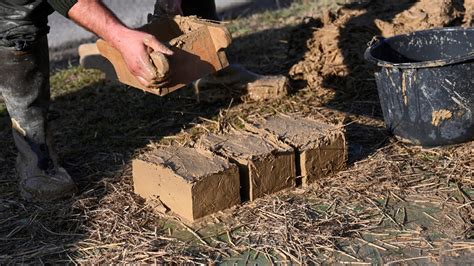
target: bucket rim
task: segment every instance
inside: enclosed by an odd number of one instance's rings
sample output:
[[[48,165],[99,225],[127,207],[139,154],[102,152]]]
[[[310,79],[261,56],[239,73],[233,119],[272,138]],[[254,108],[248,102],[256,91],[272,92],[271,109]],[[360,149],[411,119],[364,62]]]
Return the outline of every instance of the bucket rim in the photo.
[[[380,46],[385,42],[392,40],[410,36],[420,34],[437,31],[447,32],[462,31],[473,31],[474,33],[474,28],[456,27],[447,27],[443,28],[436,28],[412,32],[407,34],[401,34],[386,38],[379,36],[374,37],[373,41],[368,44],[369,46],[366,50],[364,56],[366,60],[378,66],[388,68],[412,69],[421,68],[432,68],[439,67],[456,64],[474,59],[474,51],[469,53],[448,59],[444,59],[410,63],[395,63],[387,61],[382,60],[372,56],[372,50]]]

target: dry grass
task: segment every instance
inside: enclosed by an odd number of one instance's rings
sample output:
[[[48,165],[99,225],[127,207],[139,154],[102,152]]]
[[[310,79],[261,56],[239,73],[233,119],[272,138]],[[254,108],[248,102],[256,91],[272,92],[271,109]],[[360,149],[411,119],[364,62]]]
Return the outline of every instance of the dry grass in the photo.
[[[364,90],[353,91],[344,88],[341,94],[332,88],[306,87],[300,82],[295,82],[292,95],[280,100],[263,104],[229,99],[218,104],[201,104],[186,99],[150,97],[137,91],[102,83],[96,72],[74,69],[58,73],[52,80],[56,90],[54,106],[64,114],[58,121],[57,138],[66,167],[78,181],[82,192],[77,197],[55,204],[28,204],[19,199],[13,167],[15,154],[5,114],[0,114],[0,263],[48,263],[71,262],[79,263],[172,262],[206,263],[211,262],[281,262],[303,264],[340,262],[361,265],[389,263],[430,262],[450,263],[450,259],[457,258],[459,264],[470,258],[474,249],[473,205],[474,143],[427,150],[406,145],[389,136],[384,129],[376,93],[371,74],[364,69],[354,74],[361,77]],[[240,118],[251,121],[252,117],[277,113],[295,113],[346,124],[350,151],[350,165],[347,170],[321,180],[312,186],[270,196],[214,216],[191,227],[171,216],[155,212],[133,193],[130,160],[150,144],[159,145],[173,142],[182,145],[191,144],[199,133],[209,131],[223,131],[230,127],[241,127]],[[314,20],[303,19],[319,8],[316,3],[295,7],[280,12],[268,13],[237,21],[235,46],[229,51],[232,59],[258,72],[288,74],[290,67],[302,59],[306,44],[315,28]],[[252,25],[252,31],[238,28],[245,24]],[[351,84],[337,80],[340,87]],[[265,19],[273,26],[259,24]],[[337,94],[344,96],[333,101]]]

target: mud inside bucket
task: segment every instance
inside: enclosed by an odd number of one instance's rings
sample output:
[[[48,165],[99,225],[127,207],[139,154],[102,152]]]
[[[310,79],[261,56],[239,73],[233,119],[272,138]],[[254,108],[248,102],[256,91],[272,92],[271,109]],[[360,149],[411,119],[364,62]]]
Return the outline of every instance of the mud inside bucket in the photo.
[[[439,146],[460,143],[474,140],[474,29],[456,28],[445,28],[417,32],[374,41],[366,51],[365,56],[367,60],[381,67],[375,74],[379,95],[386,125],[397,137],[415,144],[425,146]]]

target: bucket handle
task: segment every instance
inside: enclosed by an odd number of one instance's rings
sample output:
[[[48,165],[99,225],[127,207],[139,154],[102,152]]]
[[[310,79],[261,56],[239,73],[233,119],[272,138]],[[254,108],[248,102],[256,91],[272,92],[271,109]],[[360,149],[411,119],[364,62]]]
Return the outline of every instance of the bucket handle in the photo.
[[[371,41],[367,43],[367,45],[369,48],[373,47],[379,43],[380,42],[386,39],[385,37],[377,35],[378,36],[374,36]]]
[[[367,50],[365,51],[364,58],[368,61],[376,65],[379,63],[377,59],[374,58],[371,54],[371,50],[381,42],[385,40],[386,38],[382,36],[376,35],[378,36],[374,36],[371,41],[367,43]]]

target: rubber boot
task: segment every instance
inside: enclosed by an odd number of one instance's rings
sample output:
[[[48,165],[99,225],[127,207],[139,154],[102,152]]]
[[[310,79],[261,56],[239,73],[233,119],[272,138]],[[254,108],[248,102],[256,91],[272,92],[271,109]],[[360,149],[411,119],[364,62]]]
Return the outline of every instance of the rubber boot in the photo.
[[[51,142],[51,135],[48,129],[47,113],[48,113],[50,95],[49,88],[49,59],[47,38],[43,37],[35,43],[19,43],[16,48],[0,48],[0,72],[2,76],[0,83],[0,89],[12,121],[13,137],[19,153],[17,159],[16,169],[19,179],[19,187],[24,200],[46,202],[73,195],[76,191],[76,186],[64,168],[60,167]]]

